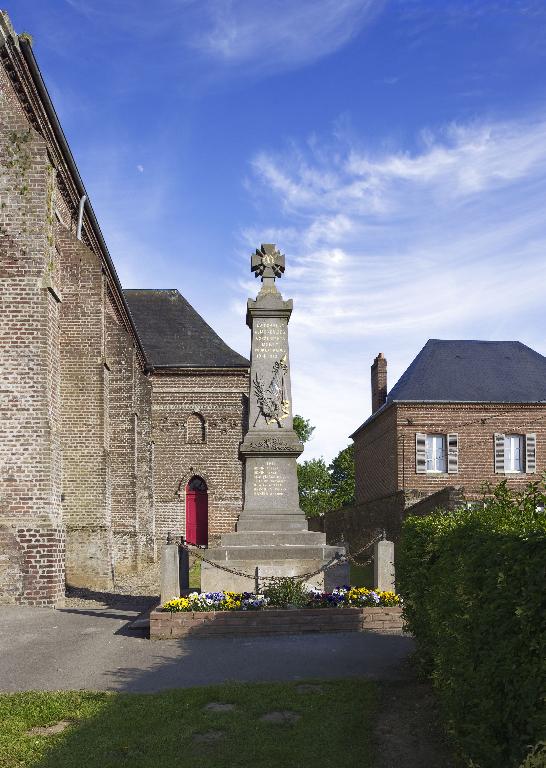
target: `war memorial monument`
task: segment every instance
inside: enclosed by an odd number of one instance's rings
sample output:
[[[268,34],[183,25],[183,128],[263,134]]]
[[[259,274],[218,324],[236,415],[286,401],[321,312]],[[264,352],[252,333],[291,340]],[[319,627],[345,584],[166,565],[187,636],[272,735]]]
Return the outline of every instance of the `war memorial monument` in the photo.
[[[246,321],[251,331],[251,364],[248,430],[240,447],[240,457],[244,465],[244,505],[234,533],[223,534],[219,547],[207,550],[207,559],[213,563],[202,562],[201,587],[203,592],[220,590],[255,591],[257,581],[273,577],[294,577],[308,575],[304,581],[309,584],[329,589],[348,583],[348,564],[335,559],[345,554],[344,547],[326,545],[325,533],[309,531],[305,516],[299,505],[296,458],[303,452],[303,446],[293,428],[288,337],[288,324],[293,308],[293,300],[284,300],[275,283],[285,270],[285,258],[273,244],[263,244],[251,258],[251,269],[263,284],[255,300],[248,299]]]

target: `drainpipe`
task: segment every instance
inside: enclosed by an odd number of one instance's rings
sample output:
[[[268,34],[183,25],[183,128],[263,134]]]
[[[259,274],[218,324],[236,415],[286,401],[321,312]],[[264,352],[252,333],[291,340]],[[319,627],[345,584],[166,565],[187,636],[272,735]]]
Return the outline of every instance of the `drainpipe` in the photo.
[[[77,228],[77,239],[81,241],[82,228],[83,218],[85,203],[88,197],[84,194],[80,199],[79,206]]]

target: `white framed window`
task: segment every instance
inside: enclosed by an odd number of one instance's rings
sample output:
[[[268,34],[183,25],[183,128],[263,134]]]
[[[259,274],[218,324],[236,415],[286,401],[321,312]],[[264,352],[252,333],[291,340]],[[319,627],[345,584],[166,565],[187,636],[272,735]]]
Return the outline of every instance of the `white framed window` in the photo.
[[[494,452],[495,472],[499,474],[509,474],[520,473],[535,474],[537,470],[537,444],[536,433],[515,434],[494,433]]]
[[[434,434],[416,433],[416,465],[416,473],[458,473],[458,433],[440,434]]]
[[[425,441],[426,463],[426,471],[434,473],[443,473],[447,472],[446,435],[436,434],[427,434]]]
[[[524,472],[524,460],[525,450],[524,435],[512,434],[510,435],[504,435],[504,471],[508,473],[520,473]]]

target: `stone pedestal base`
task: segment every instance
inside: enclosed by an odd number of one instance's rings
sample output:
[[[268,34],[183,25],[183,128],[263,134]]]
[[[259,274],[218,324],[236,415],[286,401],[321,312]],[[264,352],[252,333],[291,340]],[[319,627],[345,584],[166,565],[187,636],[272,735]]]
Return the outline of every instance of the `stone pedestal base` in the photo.
[[[322,546],[310,541],[309,545],[244,546],[223,546],[206,552],[207,559],[217,562],[218,564],[243,573],[248,576],[237,576],[203,562],[201,568],[201,592],[217,591],[254,592],[256,588],[256,567],[258,571],[259,590],[264,589],[264,577],[293,577],[313,572],[330,562],[336,553],[345,555],[344,547]],[[349,583],[349,565],[344,561],[304,581],[307,585],[330,591],[335,588]]]

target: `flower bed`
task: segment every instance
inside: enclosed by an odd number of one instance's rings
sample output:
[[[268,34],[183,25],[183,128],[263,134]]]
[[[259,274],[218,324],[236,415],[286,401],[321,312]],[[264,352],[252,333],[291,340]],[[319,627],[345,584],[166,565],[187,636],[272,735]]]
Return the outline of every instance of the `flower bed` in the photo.
[[[184,612],[238,611],[255,611],[269,608],[282,608],[286,606],[275,605],[274,600],[266,595],[247,593],[221,592],[198,593],[194,592],[185,597],[174,598],[163,605],[163,610],[173,613]],[[401,599],[393,592],[383,592],[360,587],[343,587],[330,592],[323,592],[317,589],[309,590],[304,599],[306,601],[296,607],[303,609],[354,607],[393,607],[399,605]]]
[[[267,607],[269,601],[265,596],[244,592],[245,593],[225,592],[218,592],[200,593],[194,592],[185,597],[174,598],[163,605],[163,610],[174,613],[181,612],[239,611],[258,610]]]
[[[211,636],[287,635],[315,632],[359,632],[364,631],[383,634],[403,634],[403,622],[400,606],[359,607],[283,609],[213,611],[187,611],[173,612],[161,610],[153,611],[150,616],[150,639],[155,640],[182,638],[190,636],[206,637]]]
[[[375,607],[379,606],[388,607],[393,607],[400,604],[400,598],[396,593],[389,591],[372,590],[362,587],[345,587],[336,589],[331,592],[322,592],[316,589],[309,592],[309,600],[308,607],[313,608],[354,607]]]
[[[272,599],[266,596],[249,593],[215,592],[201,594],[195,593],[168,601],[160,610],[153,611],[150,616],[150,639],[173,639],[191,635],[208,636],[273,635],[315,632],[364,631],[388,634],[403,634],[403,626],[400,599],[395,593],[374,591],[363,588],[347,587],[329,593],[314,589],[304,594],[305,605],[280,608],[272,604]]]

